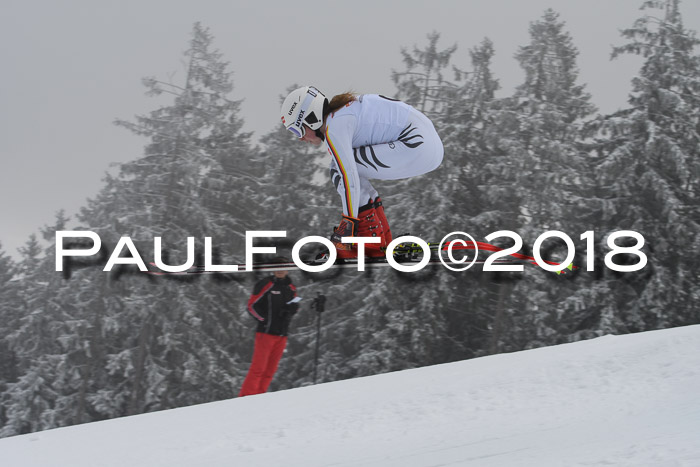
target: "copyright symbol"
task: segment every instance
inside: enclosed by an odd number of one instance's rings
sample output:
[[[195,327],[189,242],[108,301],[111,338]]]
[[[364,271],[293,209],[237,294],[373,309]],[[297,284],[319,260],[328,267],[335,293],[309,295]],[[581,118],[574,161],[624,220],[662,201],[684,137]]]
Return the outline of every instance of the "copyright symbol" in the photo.
[[[453,232],[445,236],[440,243],[438,252],[438,256],[442,264],[447,268],[453,271],[463,271],[467,270],[474,265],[478,256],[478,248],[477,243],[473,237],[467,233],[456,231],[458,232]],[[463,268],[459,268],[448,265],[443,258],[441,254],[443,248],[443,244],[453,235],[459,235],[467,237],[471,240],[471,244],[473,244],[474,256],[471,262]],[[468,247],[469,243],[462,239],[458,239],[448,242],[447,255],[451,263],[462,264],[468,260],[466,255],[460,260],[455,259],[453,255],[453,248],[458,244],[465,248]]]

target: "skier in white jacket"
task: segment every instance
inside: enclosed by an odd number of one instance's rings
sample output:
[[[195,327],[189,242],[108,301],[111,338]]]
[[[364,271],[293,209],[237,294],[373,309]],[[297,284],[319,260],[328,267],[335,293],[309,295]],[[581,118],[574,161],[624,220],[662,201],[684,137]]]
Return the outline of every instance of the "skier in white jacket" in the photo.
[[[339,94],[329,101],[316,87],[304,86],[291,92],[282,105],[281,114],[283,125],[302,141],[319,146],[325,144],[331,156],[330,174],[331,180],[341,197],[343,206],[342,220],[331,236],[340,258],[356,258],[357,250],[354,245],[341,243],[341,237],[380,237],[380,244],[366,244],[365,255],[371,257],[384,256],[383,250],[391,241],[391,233],[379,195],[371,184],[369,179],[392,180],[422,175],[435,169],[441,164],[444,151],[442,143],[431,121],[423,114],[406,103],[378,95],[355,95],[351,93]]]

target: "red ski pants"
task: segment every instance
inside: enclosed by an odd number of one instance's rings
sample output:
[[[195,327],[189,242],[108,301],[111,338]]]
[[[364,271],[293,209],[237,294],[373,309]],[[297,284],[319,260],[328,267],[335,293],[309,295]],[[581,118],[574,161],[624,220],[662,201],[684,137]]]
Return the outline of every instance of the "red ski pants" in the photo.
[[[252,362],[245,380],[240,390],[239,397],[264,393],[266,392],[274,376],[286,345],[287,341],[287,336],[279,336],[258,332],[256,334],[254,350]]]

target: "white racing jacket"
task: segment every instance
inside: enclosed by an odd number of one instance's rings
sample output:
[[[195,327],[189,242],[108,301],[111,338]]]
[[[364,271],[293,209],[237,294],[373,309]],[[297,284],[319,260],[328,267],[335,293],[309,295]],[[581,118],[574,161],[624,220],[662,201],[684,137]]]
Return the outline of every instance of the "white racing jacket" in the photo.
[[[342,199],[344,215],[357,217],[359,207],[378,195],[368,179],[394,180],[424,174],[438,167],[444,154],[442,144],[430,120],[408,104],[378,95],[362,95],[326,118],[325,138],[328,151],[332,158],[330,170],[331,179]]]

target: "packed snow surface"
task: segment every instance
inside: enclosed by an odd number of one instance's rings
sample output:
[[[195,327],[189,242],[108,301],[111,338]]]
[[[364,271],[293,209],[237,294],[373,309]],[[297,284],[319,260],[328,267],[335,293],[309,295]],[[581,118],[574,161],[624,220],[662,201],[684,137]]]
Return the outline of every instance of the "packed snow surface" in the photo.
[[[136,467],[175,466],[541,466],[700,466],[700,325],[622,336],[608,336],[582,342],[362,378],[36,433],[0,440],[0,463],[4,466]]]

